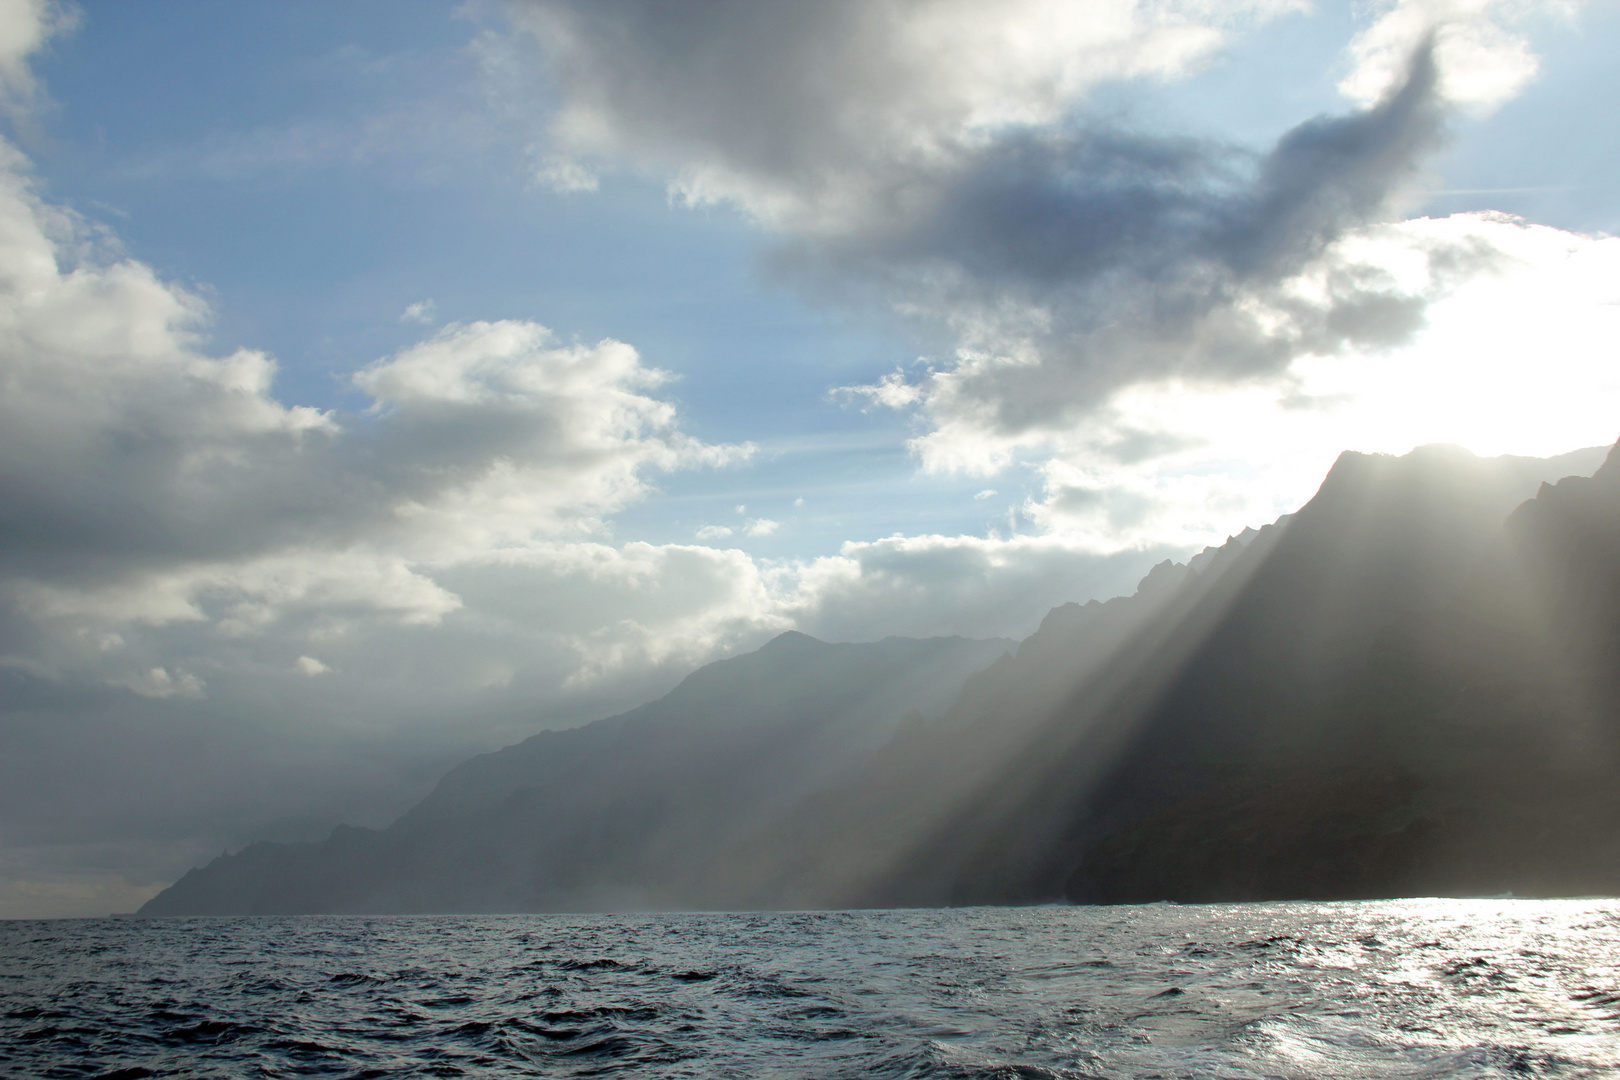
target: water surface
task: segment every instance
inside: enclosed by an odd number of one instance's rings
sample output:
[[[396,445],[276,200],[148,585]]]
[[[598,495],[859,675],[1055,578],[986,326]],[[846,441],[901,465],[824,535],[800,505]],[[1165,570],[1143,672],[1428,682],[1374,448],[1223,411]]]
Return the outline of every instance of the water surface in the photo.
[[[0,924],[0,1076],[430,1077],[1005,1078],[1620,1077],[1620,901],[1430,901],[1360,903],[748,914],[22,921]]]

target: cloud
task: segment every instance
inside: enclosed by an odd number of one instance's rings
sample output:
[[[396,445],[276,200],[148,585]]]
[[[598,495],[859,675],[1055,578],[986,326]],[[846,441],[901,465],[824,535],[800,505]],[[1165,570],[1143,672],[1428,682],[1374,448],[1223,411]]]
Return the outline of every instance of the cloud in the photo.
[[[1489,0],[1399,0],[1370,8],[1346,52],[1348,113],[1305,120],[1264,151],[1125,126],[1087,103],[1094,87],[1136,78],[1174,79],[1210,61],[1224,39],[1295,8],[1282,4],[1088,9],[1083,19],[1059,4],[921,4],[700,6],[676,21],[649,4],[517,3],[515,19],[545,48],[558,100],[550,146],[603,169],[628,166],[666,177],[677,199],[733,202],[766,230],[772,271],[821,301],[902,318],[938,350],[926,365],[836,392],[847,401],[912,413],[925,430],[910,444],[925,469],[990,474],[1021,464],[1043,485],[1017,512],[1061,548],[1103,554],[1156,544],[1199,546],[1297,507],[1343,447],[1397,451],[1449,437],[1483,452],[1547,453],[1611,439],[1600,414],[1612,404],[1601,343],[1610,323],[1606,242],[1485,215],[1405,222],[1400,217],[1458,110],[1485,111],[1524,89],[1538,63],[1514,23],[1539,12],[1572,13],[1578,4]],[[1544,419],[1562,394],[1600,403],[1563,431]],[[1543,335],[1561,342],[1545,381],[1516,375],[1526,355],[1547,356]]]
[[[424,325],[431,325],[436,319],[436,303],[431,299],[412,303],[406,307],[398,320],[402,323],[412,323]]]
[[[130,261],[59,272],[38,221],[41,209],[13,174],[0,192],[0,215],[11,224],[10,286],[0,296],[8,394],[0,407],[0,493],[13,508],[0,547],[7,653],[12,662],[45,671],[116,667],[104,680],[148,696],[199,695],[205,683],[141,661],[139,650],[89,648],[90,635],[196,623],[225,638],[247,638],[343,618],[382,627],[435,626],[464,605],[435,575],[466,560],[601,531],[606,516],[646,495],[646,471],[721,465],[747,458],[748,448],[704,445],[678,432],[672,407],[647,393],[667,380],[620,342],[555,347],[545,327],[513,322],[456,325],[357,372],[354,381],[375,400],[370,418],[345,418],[281,405],[269,396],[274,364],[259,353],[211,359],[194,348],[201,304]]]
[[[359,416],[325,412],[277,400],[273,359],[251,349],[221,356],[207,351],[208,306],[37,197],[21,154],[0,142],[0,503],[0,824],[7,842],[0,914],[77,913],[87,904],[128,908],[205,852],[261,838],[309,836],[342,819],[376,822],[403,808],[452,760],[544,726],[580,722],[657,695],[694,664],[785,629],[754,565],[742,553],[610,542],[610,516],[647,496],[657,474],[747,461],[750,447],[707,444],[686,435],[662,391],[670,379],[621,342],[559,343],[544,326],[513,321],[452,324],[353,373],[372,406]],[[74,849],[88,862],[62,869]]]
[[[1273,2],[1067,5],[953,0],[655,4],[516,3],[511,17],[547,56],[558,109],[530,159],[541,183],[582,192],[616,167],[653,171],[690,203],[733,202],[769,233],[775,270],[819,296],[896,311],[942,346],[942,359],[849,392],[871,406],[915,411],[924,466],[989,471],[1017,463],[1040,487],[994,534],[853,540],[823,558],[766,561],[720,545],[618,542],[612,522],[671,472],[746,463],[751,447],[710,445],[683,433],[665,374],[622,341],[565,341],[531,321],[452,323],[352,373],[370,408],[352,416],[281,401],[269,355],[209,352],[207,305],[39,198],[17,151],[0,150],[0,674],[0,914],[98,912],[134,904],[198,859],[255,838],[310,838],[337,821],[385,822],[466,753],[621,710],[666,690],[693,666],[793,627],[842,641],[897,634],[1026,634],[1053,603],[1130,591],[1148,565],[1297,507],[1342,447],[1398,450],[1438,428],[1483,451],[1545,452],[1613,438],[1616,244],[1483,214],[1403,223],[1399,202],[1465,91],[1452,28],[1427,53],[1403,7],[1383,9],[1351,58],[1367,75],[1358,112],[1306,122],[1265,153],[1131,130],[1086,111],[1087,93],[1107,81],[1174,78],[1210,61],[1226,37],[1298,6]],[[0,6],[0,77],[13,95],[44,32],[42,4]],[[271,140],[228,169],[341,158],[345,139]],[[696,540],[765,535],[779,525],[737,506],[740,523],[704,526]],[[480,39],[486,64],[510,62],[514,46]],[[1499,88],[1513,83],[1511,49],[1494,53]],[[413,304],[403,322],[436,316]]]
[[[1169,381],[1211,386],[1285,385],[1296,362],[1315,357],[1376,355],[1416,340],[1434,300],[1493,264],[1487,236],[1435,233],[1403,254],[1427,261],[1421,282],[1351,238],[1399,219],[1457,106],[1499,100],[1523,87],[1534,60],[1502,20],[1524,9],[1491,0],[1406,0],[1380,8],[1350,46],[1352,112],[1305,120],[1264,151],[1124,126],[1088,106],[1088,94],[1103,83],[1180,77],[1209,62],[1226,39],[1301,6],[1275,3],[1068,6],[1051,3],[709,3],[684,6],[678,18],[652,2],[587,4],[536,0],[511,4],[513,24],[538,43],[555,94],[548,152],[604,169],[630,167],[666,177],[674,195],[691,203],[732,202],[767,230],[771,271],[817,299],[904,320],[938,349],[928,367],[840,390],[845,399],[915,413],[927,430],[912,444],[926,468],[992,473],[1016,461],[1050,455],[1084,426],[1142,456],[1169,452],[1181,436],[1117,433],[1107,416],[1115,395]]]
[[[982,537],[926,535],[844,543],[839,553],[775,571],[782,594],[782,613],[803,631],[832,640],[868,640],[889,634],[925,637],[942,635],[1027,637],[1050,608],[1065,601],[1130,594],[1150,565],[1182,550],[1156,545],[1101,554],[1087,551],[1063,536]]]
[[[16,118],[34,104],[38,93],[38,85],[29,64],[29,58],[52,38],[72,31],[78,24],[78,10],[71,4],[48,0],[6,0],[0,7],[0,104]]]
[[[952,178],[928,216],[887,233],[789,246],[780,257],[784,265],[820,280],[873,282],[916,322],[946,329],[956,354],[912,379],[901,373],[850,391],[882,406],[920,409],[933,431],[916,444],[930,467],[995,470],[1021,447],[1037,446],[1085,421],[1123,386],[1171,377],[1228,382],[1275,376],[1300,354],[1400,343],[1422,324],[1424,298],[1399,288],[1384,267],[1328,254],[1348,231],[1385,218],[1442,130],[1430,57],[1419,51],[1402,86],[1373,109],[1298,125],[1264,156],[1252,157],[1232,148],[1102,129],[1003,138],[972,168]],[[1435,251],[1436,263],[1460,263],[1468,253]],[[1321,279],[1314,292],[1295,287],[1305,277]]]
[[[1503,22],[1546,11],[1569,17],[1583,4],[1577,0],[1555,0],[1527,3],[1516,0],[1384,0],[1378,20],[1357,35],[1349,47],[1356,66],[1339,85],[1345,95],[1364,104],[1375,102],[1399,81],[1406,58],[1425,41],[1432,41],[1439,74],[1439,92],[1444,100],[1483,114],[1518,95],[1538,74],[1539,62],[1525,37],[1512,32]]]
[[[1093,540],[1166,523],[1143,499],[1067,473],[1181,460],[1208,434],[1120,421],[1120,406],[1174,385],[1185,400],[1254,393],[1297,402],[1302,369],[1342,359],[1370,364],[1421,339],[1438,302],[1492,276],[1509,257],[1492,245],[1505,234],[1485,228],[1408,229],[1404,244],[1387,241],[1459,108],[1482,109],[1523,90],[1537,62],[1512,25],[1529,14],[1575,10],[1560,0],[1400,0],[1375,6],[1347,50],[1349,112],[1305,120],[1264,151],[1128,126],[1088,103],[1100,85],[1181,77],[1213,61],[1223,41],[1302,6],[1272,3],[1071,6],[1052,3],[712,3],[683,6],[679,17],[652,3],[581,4],[533,0],[511,4],[513,23],[539,44],[553,90],[549,151],[602,169],[633,168],[664,177],[677,199],[735,204],[766,230],[771,270],[818,300],[907,321],[934,353],[927,366],[838,391],[848,401],[911,412],[926,429],[912,444],[925,468],[993,473],[1016,462],[1049,463],[1050,497],[1031,509],[1052,524],[1083,503],[1114,522]]]
[[[307,677],[313,677],[330,672],[331,668],[317,658],[301,655],[294,662],[295,669]]]
[[[209,353],[206,303],[105,244],[89,243],[72,216],[38,199],[20,154],[0,148],[0,500],[0,808],[0,914],[83,913],[130,908],[200,859],[251,840],[316,837],[337,820],[379,824],[410,803],[454,760],[533,732],[605,716],[663,692],[698,663],[753,646],[800,622],[824,634],[865,637],[897,632],[965,629],[968,617],[993,612],[988,625],[1028,631],[1065,584],[1087,587],[1079,562],[1041,548],[1041,569],[1018,569],[1025,555],[987,543],[973,558],[998,564],[968,606],[892,607],[900,592],[965,596],[955,563],[925,545],[912,552],[849,551],[828,562],[764,564],[735,549],[613,541],[611,516],[649,495],[658,474],[746,462],[750,447],[709,445],[685,435],[664,392],[672,380],[621,341],[563,342],[534,322],[454,323],[353,372],[371,407],[357,416],[318,411],[278,400],[275,362],[262,352]],[[741,530],[759,537],[779,526],[740,508]],[[1144,555],[1128,553],[1109,571],[1123,583]]]
[[[1455,442],[1479,453],[1542,456],[1612,442],[1620,395],[1612,344],[1620,330],[1620,239],[1579,235],[1497,214],[1479,213],[1370,226],[1342,237],[1323,257],[1328,267],[1344,261],[1382,266],[1392,287],[1424,301],[1424,322],[1407,340],[1384,348],[1301,353],[1278,379],[1226,385],[1172,377],[1116,391],[1092,419],[1048,443],[1035,467],[1045,487],[1022,511],[1036,526],[1088,550],[1105,551],[1140,543],[1200,544],[1291,510],[1308,498],[1343,448],[1399,453],[1426,442]],[[1332,276],[1318,269],[1289,286],[1307,296]],[[1470,271],[1460,275],[1440,253],[1469,252]],[[945,448],[961,456],[988,451]]]
[[[372,437],[389,476],[395,519],[410,521],[414,541],[447,545],[429,558],[453,557],[455,551],[522,543],[532,536],[598,532],[606,516],[646,495],[648,471],[727,465],[748,459],[753,447],[706,445],[678,431],[674,406],[650,394],[669,380],[667,373],[644,367],[633,347],[611,340],[589,345],[553,346],[550,331],[533,323],[506,322],[450,325],[426,341],[357,372],[354,384],[374,397],[377,428]]]
[[[1140,5],[1129,0],[1099,0],[1082,8],[1038,0],[984,3],[965,0],[840,0],[805,5],[786,0],[705,0],[672,9],[653,0],[513,0],[510,17],[538,46],[561,104],[550,123],[548,169],[563,176],[589,162],[649,169],[669,176],[672,194],[692,204],[732,201],[770,229],[816,234],[851,232],[881,221],[904,205],[915,177],[947,171],[1002,130],[1056,123],[1096,85],[1111,80],[1172,77],[1205,62],[1230,29],[1303,8],[1293,0],[1237,0]]]
[[[180,698],[203,698],[203,682],[194,675],[184,672],[173,673],[162,667],[153,667],[132,678],[108,680],[109,685],[124,687],[143,697],[158,699]]]
[[[535,179],[544,186],[559,194],[575,194],[593,192],[599,190],[599,178],[578,162],[568,158],[555,155],[544,155],[535,170]]]

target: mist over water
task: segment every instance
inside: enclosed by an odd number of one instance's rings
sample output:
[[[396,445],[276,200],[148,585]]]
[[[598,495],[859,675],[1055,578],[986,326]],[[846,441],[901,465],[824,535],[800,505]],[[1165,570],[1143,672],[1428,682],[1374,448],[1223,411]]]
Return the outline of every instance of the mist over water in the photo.
[[[294,1076],[955,1077],[1620,1077],[1620,901],[1411,901],[1325,904],[1037,908],[741,914],[241,918],[0,923],[0,1073],[7,1077]]]

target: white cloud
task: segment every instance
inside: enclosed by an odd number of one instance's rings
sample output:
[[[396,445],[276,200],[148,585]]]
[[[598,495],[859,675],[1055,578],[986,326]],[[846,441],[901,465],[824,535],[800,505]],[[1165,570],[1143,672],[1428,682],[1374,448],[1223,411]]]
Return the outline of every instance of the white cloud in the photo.
[[[561,344],[531,322],[458,324],[360,370],[355,381],[378,405],[365,420],[288,407],[272,397],[273,362],[257,353],[211,358],[200,347],[201,302],[131,261],[74,264],[45,234],[60,223],[12,171],[0,179],[0,360],[12,391],[0,404],[0,479],[17,519],[45,532],[0,549],[1,664],[51,686],[112,688],[126,700],[202,710],[325,745],[341,731],[430,731],[458,748],[510,740],[544,717],[558,723],[604,715],[658,692],[691,667],[794,626],[831,639],[952,633],[1025,635],[1053,603],[1129,591],[1148,564],[1297,508],[1341,448],[1404,450],[1410,442],[1450,436],[1483,452],[1545,453],[1613,438],[1620,244],[1482,214],[1354,229],[1250,308],[1253,318],[1285,321],[1344,276],[1376,271],[1386,293],[1422,297],[1427,321],[1409,340],[1379,350],[1304,353],[1277,376],[1233,383],[1171,378],[1117,389],[1089,423],[1009,438],[986,410],[996,399],[940,396],[964,372],[943,368],[911,385],[932,427],[916,446],[931,466],[981,467],[1029,454],[1046,488],[1020,510],[1039,535],[901,537],[845,544],[836,556],[769,564],[734,549],[608,542],[602,523],[647,493],[646,472],[737,461],[747,450],[694,443],[658,390],[668,382],[624,343]],[[336,796],[299,787],[252,810],[255,821]],[[399,773],[379,766],[372,790],[401,800]],[[311,757],[253,766],[307,772]],[[318,735],[288,714],[321,718]],[[65,734],[87,719],[59,715]]]
[[[895,409],[902,409],[919,404],[923,399],[923,392],[918,386],[908,380],[904,369],[898,369],[880,378],[873,384],[837,388],[834,392],[835,396],[850,399],[865,399],[870,405]]]
[[[333,669],[318,659],[307,655],[301,655],[295,660],[294,667],[300,673],[309,677],[313,677],[330,672]]]
[[[31,105],[37,92],[37,84],[28,61],[51,37],[72,31],[78,23],[78,10],[74,5],[56,0],[5,0],[0,6],[0,104],[15,114]]]
[[[204,695],[204,683],[194,675],[186,672],[172,672],[162,667],[154,667],[131,676],[106,680],[108,684],[125,688],[143,697],[158,699],[178,698],[201,699]]]
[[[710,445],[686,436],[662,390],[670,379],[620,341],[559,344],[543,326],[514,321],[455,324],[357,370],[353,380],[374,402],[366,416],[348,416],[285,404],[274,395],[275,361],[252,350],[217,357],[206,350],[207,304],[92,235],[32,191],[25,159],[0,142],[0,501],[7,507],[0,543],[0,658],[10,699],[0,710],[0,782],[31,815],[27,841],[12,816],[0,821],[9,844],[100,842],[110,827],[182,838],[153,858],[192,860],[200,843],[237,846],[278,822],[353,820],[400,808],[446,762],[550,724],[586,721],[657,695],[694,664],[759,641],[788,625],[747,555],[702,547],[607,543],[609,517],[648,495],[651,474],[746,461],[751,447]],[[105,895],[69,874],[45,891],[66,905]],[[0,881],[0,892],[26,905],[31,885]],[[206,740],[188,725],[214,724]],[[161,805],[142,794],[162,787]]]
[[[780,529],[780,522],[769,519],[759,518],[757,519],[749,519],[744,530],[747,536],[760,537],[772,535]]]
[[[1129,594],[1147,569],[1176,550],[1152,545],[1104,554],[1088,551],[1063,536],[980,537],[924,535],[843,544],[840,553],[773,570],[772,580],[780,594],[781,612],[803,631],[832,640],[868,640],[891,634],[925,637],[942,635],[1027,637],[1050,608],[1066,601]]]
[[[425,325],[431,325],[436,319],[436,304],[431,298],[421,301],[415,302],[407,306],[398,320],[402,323],[411,323]]]
[[[674,407],[649,393],[668,381],[667,373],[644,367],[633,347],[609,339],[592,345],[554,346],[549,330],[532,323],[507,321],[448,326],[421,344],[360,370],[354,383],[374,397],[384,430],[378,439],[407,461],[432,447],[433,459],[402,475],[394,516],[408,527],[419,557],[443,560],[540,536],[599,531],[606,516],[646,495],[646,471],[728,465],[749,458],[753,447],[705,445],[678,432]]]
[[[994,489],[990,489],[986,488],[976,493],[973,498],[980,501],[994,497],[998,492]]]
[[[575,194],[593,192],[599,190],[599,177],[575,160],[559,155],[545,155],[535,171],[535,178],[542,185],[560,194]]]
[[[59,679],[87,678],[153,697],[195,698],[251,657],[301,655],[370,634],[389,640],[431,628],[460,633],[480,619],[445,581],[459,568],[494,556],[585,543],[592,552],[609,516],[648,494],[648,473],[745,461],[751,447],[704,444],[680,432],[676,410],[657,394],[668,379],[622,342],[558,345],[544,326],[516,321],[456,324],[355,372],[354,383],[375,402],[368,417],[345,417],[281,403],[273,394],[275,363],[260,352],[208,356],[200,330],[209,315],[202,301],[128,258],[97,259],[72,217],[38,200],[17,151],[0,143],[0,425],[0,493],[17,523],[0,548],[0,655],[9,666]],[[643,629],[625,629],[641,656],[675,655]],[[560,682],[580,647],[559,638],[552,645]],[[594,626],[573,635],[599,654],[614,631]]]
[[[1280,377],[1235,386],[1174,379],[1132,387],[1115,394],[1096,418],[1042,447],[1045,495],[1024,509],[1042,528],[1091,550],[1105,551],[1147,542],[1198,546],[1293,509],[1310,497],[1336,455],[1345,448],[1401,453],[1426,442],[1454,442],[1481,454],[1549,455],[1612,442],[1620,432],[1620,379],[1613,342],[1620,339],[1620,239],[1579,235],[1494,214],[1465,214],[1373,227],[1347,237],[1323,256],[1327,262],[1364,260],[1400,277],[1399,286],[1426,297],[1425,325],[1409,341],[1386,350],[1303,354]],[[1013,450],[965,423],[938,427],[919,446],[943,465],[988,461]],[[1453,278],[1431,255],[1470,250],[1479,258],[1467,274]],[[1293,283],[1302,293],[1321,286],[1320,266]]]
[[[696,538],[700,540],[706,540],[721,539],[733,535],[733,530],[729,527],[717,525],[705,525],[697,530]]]
[[[1518,95],[1538,74],[1539,62],[1526,39],[1503,24],[1545,11],[1571,17],[1584,0],[1385,0],[1375,9],[1381,12],[1375,22],[1356,36],[1350,47],[1356,65],[1340,85],[1341,92],[1366,105],[1381,98],[1398,80],[1410,54],[1426,40],[1433,38],[1440,72],[1440,91],[1447,100],[1476,112],[1487,112]]]

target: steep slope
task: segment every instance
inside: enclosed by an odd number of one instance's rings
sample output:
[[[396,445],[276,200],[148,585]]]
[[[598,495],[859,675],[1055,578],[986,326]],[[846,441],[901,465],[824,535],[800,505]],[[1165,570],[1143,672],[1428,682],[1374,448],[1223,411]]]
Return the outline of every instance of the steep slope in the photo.
[[[958,702],[938,722],[912,725],[850,781],[805,800],[776,826],[702,869],[689,901],[697,905],[802,908],[938,905],[969,900],[957,891],[958,859],[985,829],[983,843],[1003,857],[1014,851],[1042,851],[1052,840],[1027,805],[1015,805],[1025,786],[1008,778],[1029,776],[1024,757],[1060,754],[1063,740],[1098,740],[1094,727],[1072,721],[1076,698],[1113,686],[1133,655],[1146,653],[1182,625],[1194,600],[1216,587],[1250,550],[1267,551],[1281,533],[1280,525],[1246,532],[1182,565],[1166,562],[1154,568],[1132,596],[1056,607],[1017,651],[968,681]],[[970,899],[1013,903],[1030,897],[1008,889]]]
[[[666,697],[620,716],[567,731],[544,732],[516,746],[468,761],[450,772],[431,795],[384,832],[340,827],[322,844],[259,844],[193,871],[142,908],[141,914],[580,910],[671,905],[667,884],[719,848],[769,823],[798,799],[849,774],[890,739],[899,723],[943,712],[968,678],[1014,646],[1010,641],[949,638],[832,645],[790,631],[753,653],[700,668]]]
[[[1452,447],[1425,447],[1401,458],[1345,453],[1301,512],[1189,560],[1156,566],[1132,597],[1056,608],[1025,643],[899,640],[836,646],[788,633],[756,653],[705,667],[660,702],[571,732],[551,732],[454,769],[430,797],[383,833],[341,828],[320,845],[258,845],[188,875],[142,912],[500,911],[658,907],[842,907],[1075,901],[1212,900],[1620,890],[1620,457],[1589,478],[1558,478],[1598,466],[1601,450],[1553,459],[1479,458]]]
[[[1196,799],[1297,775],[1273,805],[1279,821],[1327,821],[1362,785],[1403,781],[1371,766],[1364,743],[1402,745],[1407,733],[1341,723],[1390,627],[1454,602],[1515,505],[1579,460],[1479,459],[1456,448],[1428,447],[1401,458],[1346,453],[1313,499],[1282,529],[1265,529],[1249,543],[1229,545],[1160,591],[1145,587],[1132,602],[1133,618],[1091,664],[1075,664],[1062,643],[1032,638],[1018,654],[970,683],[961,703],[937,724],[889,747],[861,777],[802,806],[743,859],[767,885],[755,898],[782,906],[951,904],[1175,897],[1168,878],[1125,892],[1115,885],[1139,866],[1128,838],[1142,822],[1180,806],[1196,822]],[[1164,865],[1205,857],[1218,866],[1230,837],[1211,835],[1161,845]],[[1315,895],[1313,888],[1294,880],[1252,895]],[[1375,873],[1366,879],[1373,891],[1402,890],[1395,876]],[[1341,886],[1323,877],[1320,891],[1339,895]],[[761,856],[767,846],[790,854]]]
[[[1100,839],[1086,852],[1069,882],[1071,896],[1089,900],[1188,900],[1500,893],[1558,895],[1620,892],[1620,487],[1620,456],[1613,454],[1595,476],[1546,485],[1487,537],[1478,557],[1427,595],[1442,602],[1398,606],[1364,645],[1342,651],[1327,678],[1310,683],[1279,712],[1252,724],[1241,765],[1187,798],[1167,800],[1152,815]]]

